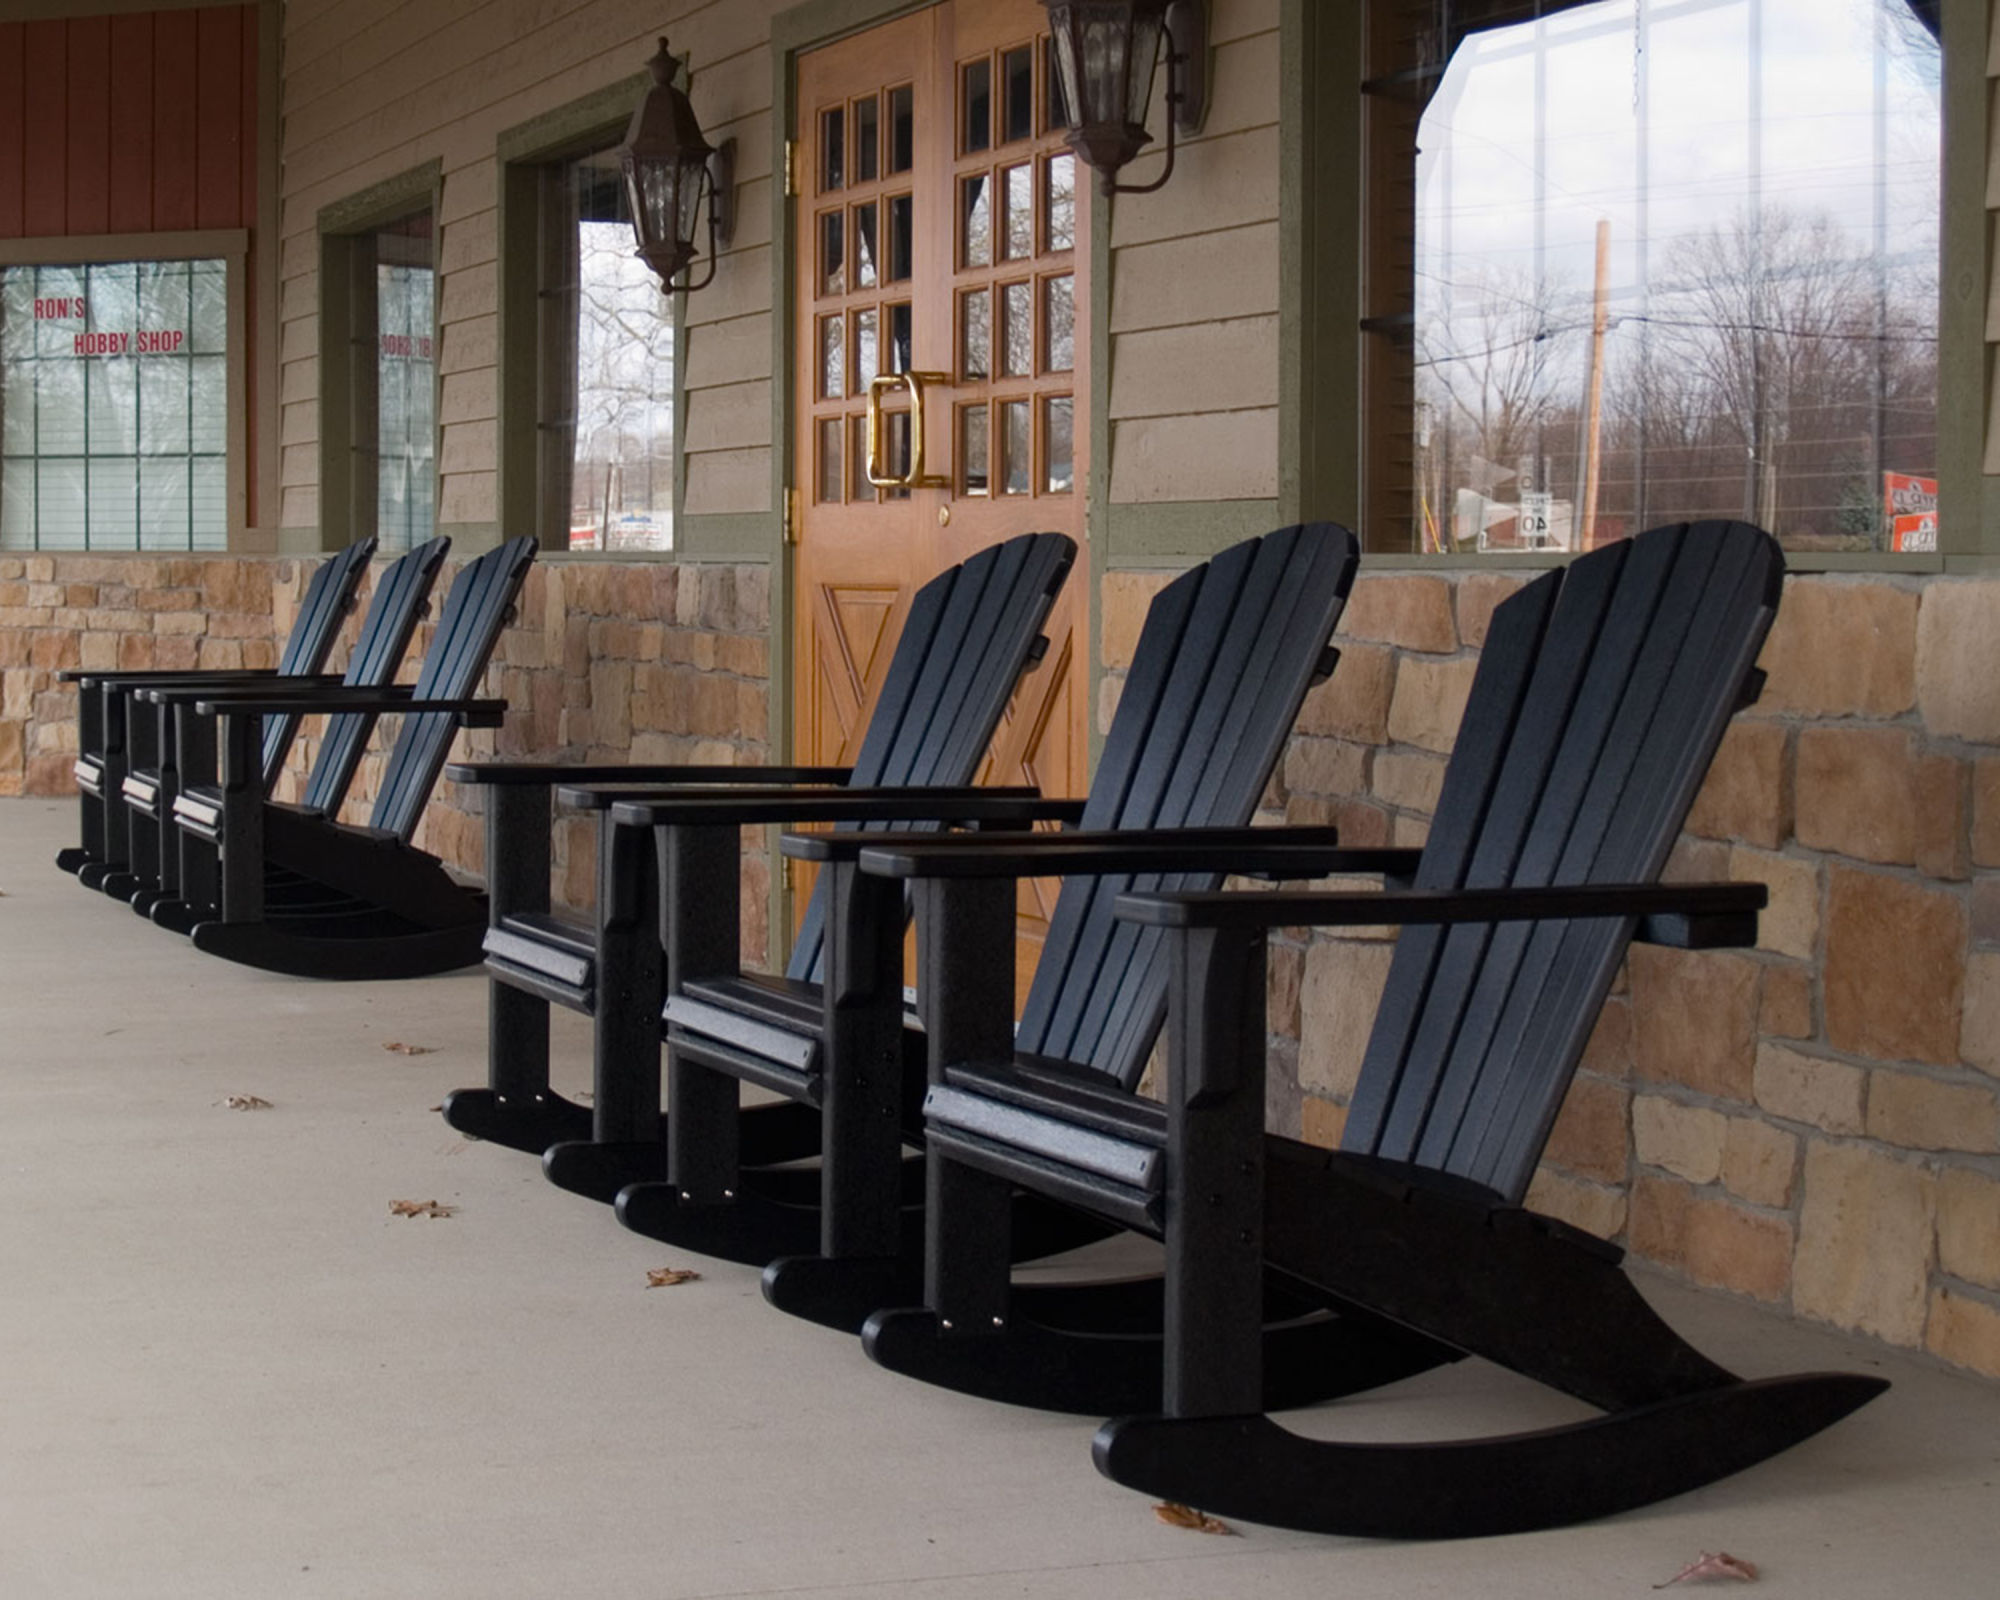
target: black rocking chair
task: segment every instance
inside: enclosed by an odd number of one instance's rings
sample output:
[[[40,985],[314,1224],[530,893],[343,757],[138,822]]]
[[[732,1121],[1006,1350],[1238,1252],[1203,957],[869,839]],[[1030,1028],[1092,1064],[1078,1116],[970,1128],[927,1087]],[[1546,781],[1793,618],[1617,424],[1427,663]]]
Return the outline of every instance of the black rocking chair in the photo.
[[[316,678],[332,650],[375,549],[374,539],[360,540],[321,563],[309,581],[276,668],[268,669],[62,671],[57,680],[78,684],[77,729],[79,754],[72,768],[79,790],[80,844],[59,850],[56,864],[94,889],[131,870],[121,785],[128,772],[128,697],[142,685],[171,683],[224,685],[229,683]],[[266,763],[273,772],[280,766],[298,725],[295,719],[274,720],[266,730]]]
[[[1131,893],[1118,902],[1128,929],[1168,937],[1172,972],[1165,1105],[1127,1095],[1085,1065],[1018,1057],[1003,1003],[976,975],[1005,939],[994,873],[1124,870],[1114,851],[1078,845],[1066,864],[1025,849],[995,863],[921,842],[863,851],[862,866],[915,886],[931,1064],[925,1306],[872,1316],[863,1341],[881,1365],[975,1393],[1048,1405],[1113,1398],[1093,1451],[1100,1471],[1145,1493],[1253,1521],[1384,1538],[1484,1535],[1559,1525],[1646,1504],[1745,1468],[1827,1426],[1881,1391],[1882,1380],[1835,1373],[1743,1381],[1685,1345],[1632,1289],[1616,1248],[1520,1205],[1603,998],[1632,938],[1699,948],[1753,942],[1762,885],[1662,885],[1657,879],[1730,715],[1762,681],[1753,664],[1779,600],[1783,559],[1769,536],[1738,523],[1662,528],[1541,577],[1497,609],[1424,850],[1326,852],[1288,845],[1282,830],[1240,856],[1236,869],[1279,876],[1382,872],[1385,893]],[[1402,926],[1339,1152],[1320,1150],[1265,1133],[1265,940],[1272,926]],[[1410,1445],[1312,1442],[1266,1415],[1300,1398],[1293,1341],[1302,1339],[1356,1391],[1475,1353],[1604,1409],[1599,1419],[1509,1437]],[[1057,1197],[1166,1241],[1163,1328],[1058,1327],[1010,1288],[1007,1225],[1017,1187]],[[1267,1295],[1275,1277],[1322,1311],[1274,1324]],[[1133,1371],[1157,1386],[1134,1396]]]
[[[711,798],[729,818],[745,805],[744,823],[791,814],[799,804],[836,805],[851,819],[874,798],[913,823],[935,814],[940,804],[981,814],[1024,798],[1021,790],[969,789],[1019,679],[1047,647],[1040,631],[1074,561],[1075,544],[1061,534],[1039,532],[989,547],[915,592],[853,767],[538,766],[516,763],[457,763],[447,770],[456,782],[487,785],[491,913],[484,949],[490,978],[489,1083],[448,1095],[443,1115],[458,1130],[545,1157],[553,1181],[609,1203],[627,1181],[665,1170],[660,1096],[660,1011],[664,990],[651,829],[610,827],[612,803],[644,790],[579,787],[626,783]],[[598,901],[595,927],[549,914],[551,790],[598,817]],[[591,1109],[554,1094],[549,1084],[548,1007],[551,1002],[594,1016],[595,1094]],[[739,825],[732,819],[703,833],[709,935],[737,961]],[[750,1160],[776,1163],[817,1152],[818,1118],[793,1105],[774,1105],[745,1111],[743,1139]],[[825,890],[816,886],[787,968],[787,984],[815,986],[822,968]]]
[[[379,689],[392,685],[418,624],[429,611],[429,597],[450,546],[449,538],[437,537],[407,552],[383,570],[343,674],[338,680],[142,684],[135,690],[126,716],[130,760],[120,790],[125,807],[132,871],[102,884],[105,893],[127,899],[137,913],[186,932],[194,905],[213,905],[217,893],[214,852],[203,840],[172,825],[172,807],[184,784],[213,784],[216,778],[216,720],[193,711],[199,702],[344,688]],[[358,711],[328,716],[301,797],[306,810],[332,815],[344,800],[378,717]],[[275,786],[302,712],[265,719],[262,780],[266,794]],[[162,913],[157,909],[174,901],[182,904]]]
[[[485,919],[484,896],[457,883],[437,859],[409,843],[459,726],[498,726],[507,707],[501,700],[472,698],[537,551],[532,538],[511,540],[468,564],[451,585],[417,682],[412,688],[340,688],[297,696],[278,694],[202,701],[197,713],[220,718],[221,785],[183,788],[172,809],[179,828],[214,846],[219,854],[220,914],[189,929],[195,947],[243,964],[296,975],[340,979],[403,978],[433,974],[476,963]],[[396,714],[403,719],[366,826],[267,799],[258,762],[259,720],[296,711]]]
[[[823,985],[778,984],[738,973],[703,929],[713,896],[669,894],[663,919],[672,991],[665,1009],[671,1067],[667,1182],[637,1183],[617,1196],[620,1220],[637,1231],[712,1255],[768,1266],[764,1292],[780,1308],[850,1332],[883,1299],[909,1292],[921,1260],[922,1217],[902,1148],[922,1136],[923,1034],[905,1026],[900,958],[905,913],[902,886],[857,874],[854,860],[869,834],[788,835],[786,850],[820,860],[832,887],[827,975]],[[1172,582],[1151,606],[1086,803],[1068,816],[1090,830],[1240,828],[1252,815],[1310,684],[1333,667],[1329,644],[1357,568],[1356,542],[1345,529],[1323,524],[1293,527],[1236,546]],[[1111,921],[1109,896],[1080,881],[1058,900],[1019,1028],[1023,1050],[1073,1050],[1103,1064],[1109,1082],[1137,1083],[1165,1015],[1165,973],[1149,939]],[[819,1173],[745,1174],[735,1140],[739,1080],[777,1091],[820,1118],[824,1159]],[[1015,1220],[1013,1251],[1025,1260],[1101,1236],[1105,1229],[1068,1210],[1025,1202]],[[615,823],[659,828],[664,859],[678,861],[683,837],[713,823],[698,801],[621,803]],[[1012,884],[1007,885],[1006,937],[988,951],[980,978],[1013,1014]],[[948,848],[978,851],[980,835],[969,833]],[[1209,887],[1220,878],[1200,871],[1185,883]]]

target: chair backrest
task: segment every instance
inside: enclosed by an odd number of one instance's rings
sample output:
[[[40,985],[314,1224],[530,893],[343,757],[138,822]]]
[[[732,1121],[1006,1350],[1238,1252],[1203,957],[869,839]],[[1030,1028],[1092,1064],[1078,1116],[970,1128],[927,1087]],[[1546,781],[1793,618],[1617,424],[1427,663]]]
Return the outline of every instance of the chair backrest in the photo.
[[[1420,889],[1653,882],[1661,872],[1732,713],[1742,704],[1780,596],[1784,558],[1770,535],[1742,523],[1707,522],[1661,528],[1589,554],[1514,594],[1495,611],[1416,878]],[[1633,918],[1404,928],[1394,956],[1343,1134],[1344,1148],[1453,1173],[1516,1201],[1523,1195],[1634,927]]]
[[[349,687],[378,688],[394,681],[449,549],[450,538],[440,536],[410,550],[385,569],[376,585],[342,680]],[[344,713],[329,717],[302,795],[305,807],[330,816],[337,811],[351,784],[377,717],[368,713]]]
[[[478,686],[537,551],[535,539],[525,536],[512,539],[469,564],[453,581],[412,696],[418,700],[450,700],[470,697]],[[458,721],[448,712],[406,715],[388,759],[369,826],[410,839],[449,752]]]
[[[987,548],[923,585],[913,596],[853,767],[850,784],[856,787],[936,785],[961,786],[972,782],[1075,557],[1074,541],[1058,533],[1032,533]],[[816,885],[786,969],[793,978],[818,979],[823,958],[824,896]]]
[[[304,676],[320,673],[331,652],[377,545],[372,536],[357,541],[322,563],[312,572],[276,669],[280,676]],[[267,717],[264,728],[263,769],[267,789],[276,780],[302,717],[296,715]]]
[[[1328,670],[1328,645],[1354,579],[1359,550],[1351,532],[1334,524],[1306,524],[1240,544],[1176,579],[1152,601],[1086,803],[1081,826],[1091,829],[1242,825],[1250,819],[1314,678]],[[1219,881],[1209,873],[1066,879],[1060,894],[1016,1036],[1017,1049],[1094,1068],[1130,1088],[1136,1086],[1166,1014],[1166,979],[1161,930],[1119,921],[1111,913],[1116,897],[1129,889],[1207,889]]]

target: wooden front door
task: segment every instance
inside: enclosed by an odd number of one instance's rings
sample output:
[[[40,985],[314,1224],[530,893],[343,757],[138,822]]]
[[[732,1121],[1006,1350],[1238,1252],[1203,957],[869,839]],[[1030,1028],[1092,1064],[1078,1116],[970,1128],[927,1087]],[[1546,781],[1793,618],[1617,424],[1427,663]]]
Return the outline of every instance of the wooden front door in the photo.
[[[797,107],[795,462],[797,488],[795,751],[802,762],[851,761],[913,590],[945,567],[1018,532],[1054,529],[1076,539],[1080,558],[1048,623],[1048,655],[1022,680],[980,781],[1037,784],[1045,795],[1080,795],[1087,781],[1087,572],[1082,556],[1088,452],[1088,251],[1077,161],[1065,147],[1042,6],[1031,0],[950,0],[799,57]],[[1056,886],[1030,883],[1022,890],[1023,971],[1032,965]]]

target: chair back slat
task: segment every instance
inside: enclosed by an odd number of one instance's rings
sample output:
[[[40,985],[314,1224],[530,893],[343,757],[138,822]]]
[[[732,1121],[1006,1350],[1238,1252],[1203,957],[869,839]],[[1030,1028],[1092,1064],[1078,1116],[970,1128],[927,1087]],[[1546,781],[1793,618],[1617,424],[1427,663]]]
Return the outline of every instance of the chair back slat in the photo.
[[[1774,617],[1784,563],[1769,535],[1743,524],[1705,523],[1665,528],[1588,555],[1512,597],[1497,610],[1418,876],[1421,886],[1496,888],[1657,880]],[[1518,1200],[1530,1177],[1635,925],[1631,917],[1405,929],[1399,941],[1343,1132],[1343,1146],[1456,1174]]]
[[[478,686],[536,553],[536,540],[525,536],[512,539],[469,564],[453,583],[413,693],[416,700],[469,698]],[[450,712],[405,715],[387,762],[369,825],[407,840],[411,837],[449,752],[458,721]]]
[[[1557,881],[1650,882],[1659,878],[1760,649],[1777,604],[1776,566],[1753,540],[1722,538],[1723,524],[1699,524],[1689,529],[1676,574],[1680,586],[1699,585],[1703,598],[1666,674],[1671,690],[1660,699],[1625,768],[1625,780],[1614,793],[1606,780],[1586,803],[1606,819],[1591,848],[1572,848]],[[1483,1072],[1449,1159],[1478,1181],[1524,1191],[1632,933],[1632,919],[1594,919],[1540,925],[1528,963],[1535,982],[1519,985],[1494,1051],[1505,1070]]]
[[[319,674],[330,654],[377,544],[370,536],[350,545],[319,565],[310,577],[276,669],[279,676],[294,677]],[[265,718],[262,758],[266,789],[277,780],[301,719],[298,714]]]
[[[441,535],[407,552],[386,568],[376,586],[342,679],[348,687],[380,688],[394,681],[449,549],[450,539]],[[372,714],[344,713],[329,717],[301,798],[308,809],[328,815],[336,813],[353,779],[377,718]]]
[[[923,585],[913,596],[853,767],[852,786],[963,785],[972,782],[1073,560],[1075,543],[1059,533],[1023,535],[983,550]],[[824,957],[824,894],[816,884],[786,969],[793,978],[818,980]]]
[[[1331,524],[1298,525],[1237,546],[1169,584],[1148,614],[1082,820],[1086,828],[1230,826],[1249,821],[1343,609],[1358,559],[1352,534]],[[1064,883],[1017,1035],[1019,1048],[1092,1067],[1130,1088],[1137,1083],[1165,1015],[1165,975],[1158,931],[1119,921],[1111,913],[1117,895],[1130,889],[1213,887],[1210,873],[1072,878]]]

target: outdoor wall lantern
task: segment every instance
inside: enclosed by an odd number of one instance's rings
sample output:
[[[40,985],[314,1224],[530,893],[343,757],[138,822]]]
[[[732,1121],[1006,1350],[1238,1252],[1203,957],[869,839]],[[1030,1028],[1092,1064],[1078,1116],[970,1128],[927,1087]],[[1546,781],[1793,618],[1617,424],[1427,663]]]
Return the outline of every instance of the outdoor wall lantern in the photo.
[[[1071,130],[1068,144],[1085,163],[1098,171],[1104,192],[1145,193],[1161,188],[1174,170],[1175,132],[1192,133],[1199,128],[1205,106],[1207,0],[1044,0],[1052,32],[1053,52]],[[1144,125],[1162,42],[1169,60],[1168,125],[1165,165],[1153,181],[1140,185],[1118,185],[1114,175],[1151,140]]]
[[[677,66],[664,36],[648,65],[654,80],[635,112],[620,151],[638,250],[669,292],[696,254],[697,221],[704,187],[708,194],[708,269],[702,279],[684,284],[690,292],[704,287],[713,279],[719,244],[727,244],[733,232],[733,138],[714,148],[704,137],[687,94],[673,84]]]

